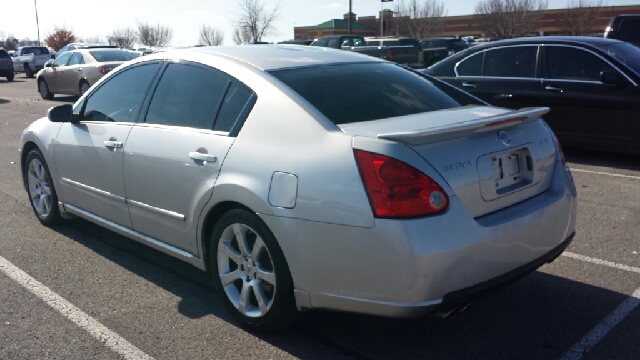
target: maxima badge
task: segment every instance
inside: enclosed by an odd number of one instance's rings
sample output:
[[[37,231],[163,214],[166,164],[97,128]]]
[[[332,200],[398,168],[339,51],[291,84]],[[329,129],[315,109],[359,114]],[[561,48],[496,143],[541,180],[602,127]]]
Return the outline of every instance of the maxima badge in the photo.
[[[501,142],[506,146],[510,146],[511,140],[511,139],[508,134],[504,131],[500,131],[498,134],[498,136]]]

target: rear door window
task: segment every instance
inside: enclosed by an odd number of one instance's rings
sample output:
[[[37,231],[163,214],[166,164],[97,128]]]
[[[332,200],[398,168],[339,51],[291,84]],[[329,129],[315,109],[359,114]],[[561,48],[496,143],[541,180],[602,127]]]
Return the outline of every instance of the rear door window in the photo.
[[[600,81],[600,72],[605,71],[615,71],[610,65],[596,55],[578,48],[563,46],[549,46],[546,48],[547,58],[547,73],[549,79],[558,79],[588,81]]]
[[[220,103],[229,83],[227,78],[213,71],[199,66],[182,64],[170,64],[164,72],[156,89],[148,109],[145,122],[147,123],[205,129],[213,129],[214,122]]]
[[[230,132],[245,108],[248,104],[250,98],[253,93],[249,89],[235,83],[231,83],[226,93],[219,112],[215,122],[214,129],[218,131]]]
[[[490,77],[530,78],[534,78],[535,76],[538,46],[513,46],[489,50],[485,53],[483,72],[483,76]]]
[[[402,116],[456,107],[460,105],[421,76],[390,63],[361,63],[326,66],[320,66],[270,71],[270,73],[298,93],[336,125]]]

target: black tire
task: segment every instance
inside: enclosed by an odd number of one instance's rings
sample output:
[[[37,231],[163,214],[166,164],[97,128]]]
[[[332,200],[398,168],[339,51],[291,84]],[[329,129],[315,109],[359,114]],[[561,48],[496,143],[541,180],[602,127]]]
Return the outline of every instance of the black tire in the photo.
[[[61,223],[61,217],[58,206],[58,199],[48,166],[42,154],[37,148],[30,151],[25,161],[24,168],[24,179],[27,189],[29,200],[33,210],[38,219],[43,225],[52,226]]]
[[[33,71],[28,64],[25,64],[24,66],[25,74],[27,78],[32,78],[34,77],[34,73]]]
[[[79,91],[81,97],[89,88],[90,87],[87,81],[85,80],[81,80],[79,86]]]
[[[235,209],[224,214],[214,227],[209,248],[209,264],[215,286],[232,316],[246,329],[263,332],[282,329],[294,322],[298,314],[293,293],[293,284],[289,269],[282,251],[273,235],[265,223],[255,214],[243,209]],[[238,241],[238,232],[246,245],[244,252],[240,250],[240,241]],[[223,286],[222,278],[224,274],[229,281]]]
[[[9,81],[10,82],[14,80],[14,74],[10,74],[12,75],[6,76],[7,81]]]
[[[43,99],[49,100],[53,99],[54,95],[54,94],[49,91],[48,85],[45,79],[41,78],[38,83],[38,90],[40,94]]]

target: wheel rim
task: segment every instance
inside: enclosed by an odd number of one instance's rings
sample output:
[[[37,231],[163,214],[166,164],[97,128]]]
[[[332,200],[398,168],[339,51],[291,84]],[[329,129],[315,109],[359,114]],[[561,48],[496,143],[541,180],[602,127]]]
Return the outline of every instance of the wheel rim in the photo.
[[[43,98],[47,96],[48,94],[48,88],[45,81],[44,80],[39,83],[39,87],[40,93]]]
[[[276,293],[276,278],[272,259],[263,240],[253,229],[244,224],[236,223],[229,226],[224,230],[218,243],[217,263],[219,277],[227,297],[239,312],[248,317],[257,318],[265,315],[271,307]]]
[[[40,217],[46,217],[49,215],[51,208],[51,190],[46,170],[41,162],[34,158],[29,164],[28,169],[28,186],[30,198],[34,208]]]

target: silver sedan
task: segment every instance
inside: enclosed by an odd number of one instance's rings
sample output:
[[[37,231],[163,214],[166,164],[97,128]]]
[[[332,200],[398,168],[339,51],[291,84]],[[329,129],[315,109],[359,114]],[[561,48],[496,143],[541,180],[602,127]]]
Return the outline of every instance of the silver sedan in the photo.
[[[532,271],[559,255],[573,238],[576,212],[576,190],[556,138],[541,118],[548,108],[511,110],[486,106],[480,100],[430,77],[389,62],[344,51],[281,45],[253,47],[216,47],[169,51],[136,59],[108,74],[73,105],[59,105],[24,131],[20,149],[24,185],[37,218],[47,227],[77,215],[210,272],[219,293],[236,320],[248,329],[267,331],[289,325],[301,310],[326,309],[405,318],[462,306],[491,288]]]
[[[58,57],[55,61],[51,60],[45,64],[45,68],[39,71],[36,77],[36,82],[38,87],[38,91],[43,99],[51,100],[55,94],[82,95],[94,84],[102,77],[123,63],[139,56],[126,50],[114,48],[89,48],[69,51]]]

